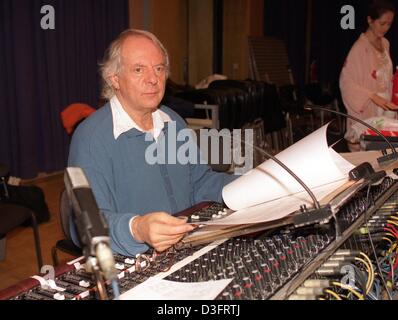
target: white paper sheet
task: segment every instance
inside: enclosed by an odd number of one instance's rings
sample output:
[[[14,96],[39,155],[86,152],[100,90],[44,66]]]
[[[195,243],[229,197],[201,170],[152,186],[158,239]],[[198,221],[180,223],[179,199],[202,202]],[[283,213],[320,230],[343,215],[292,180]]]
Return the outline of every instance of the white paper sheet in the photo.
[[[120,300],[214,300],[228,285],[233,279],[227,279],[212,281],[189,283],[169,281],[157,278],[151,278],[146,281],[133,288],[120,296]]]
[[[340,156],[333,150],[328,148],[326,134],[328,124],[319,129],[275,156],[290,169],[312,190],[320,186],[324,186],[333,182],[346,180],[349,172],[354,166]],[[280,166],[272,160],[267,160],[256,168],[250,171],[245,175],[225,186],[222,193],[224,201],[228,207],[234,210],[239,210],[248,208],[271,201],[295,194],[304,190],[302,186],[286,171]],[[286,215],[285,210],[283,215]],[[290,201],[286,199],[283,201]]]
[[[283,197],[254,206],[239,210],[224,218],[219,220],[213,220],[201,223],[204,225],[232,225],[268,222],[282,218],[300,209],[300,205],[305,205],[309,209],[313,207],[313,202],[308,193],[304,191],[296,194]],[[344,178],[344,179],[319,187],[312,189],[312,191],[317,199],[321,199],[340,187],[348,180]]]

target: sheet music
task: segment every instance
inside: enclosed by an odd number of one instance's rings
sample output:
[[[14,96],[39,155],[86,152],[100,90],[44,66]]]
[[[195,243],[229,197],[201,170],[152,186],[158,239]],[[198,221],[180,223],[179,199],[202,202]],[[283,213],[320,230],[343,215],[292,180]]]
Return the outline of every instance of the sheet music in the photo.
[[[279,219],[299,209],[304,204],[309,208],[313,206],[312,199],[299,183],[287,172],[272,160],[267,160],[255,169],[224,187],[223,192],[223,199],[227,206],[237,211],[223,219],[210,221],[203,224],[227,225],[265,222]],[[290,168],[311,190],[315,195],[318,201],[344,184],[348,181],[348,173],[354,166],[334,151],[328,147],[326,135],[327,124],[278,154],[276,157]]]
[[[282,218],[300,209],[300,205],[305,205],[309,209],[313,207],[312,199],[306,191],[283,197],[257,205],[239,210],[224,218],[219,220],[213,220],[201,223],[204,225],[231,225],[256,223],[267,222]],[[317,199],[321,199],[347,182],[347,179],[344,179],[319,187],[312,189],[313,192]]]
[[[326,134],[327,124],[288,148],[279,153],[276,157],[287,166],[311,189],[347,178],[348,171],[352,169],[352,165],[333,150],[328,148]],[[267,160],[256,168],[251,170],[243,176],[224,187],[223,192],[223,197],[224,201],[228,207],[234,210],[238,210],[246,208],[294,194],[303,190],[302,186],[286,171],[280,166],[272,160]]]

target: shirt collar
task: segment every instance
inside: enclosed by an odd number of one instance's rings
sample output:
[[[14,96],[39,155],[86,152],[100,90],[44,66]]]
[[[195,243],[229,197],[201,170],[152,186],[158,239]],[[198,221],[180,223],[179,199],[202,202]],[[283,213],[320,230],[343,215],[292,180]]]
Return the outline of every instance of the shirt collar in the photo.
[[[110,99],[113,122],[113,132],[115,140],[122,134],[134,128],[142,132],[147,132],[137,125],[137,124],[128,114],[123,108],[121,104],[116,95]],[[171,121],[170,116],[163,111],[159,109],[152,113],[153,124],[153,128],[151,131],[155,139],[159,138],[160,133],[164,127],[164,123]]]

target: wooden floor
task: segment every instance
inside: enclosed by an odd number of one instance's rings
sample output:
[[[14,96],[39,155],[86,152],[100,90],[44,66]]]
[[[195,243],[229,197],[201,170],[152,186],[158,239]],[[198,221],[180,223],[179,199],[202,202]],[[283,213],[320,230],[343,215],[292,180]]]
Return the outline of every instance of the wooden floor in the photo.
[[[38,270],[32,228],[28,227],[20,227],[7,235],[6,246],[6,257],[4,261],[0,261],[0,290],[12,285],[33,275],[38,274]],[[51,252],[51,248],[55,245],[56,241],[63,237],[59,220],[59,196],[64,187],[63,178],[63,174],[59,173],[44,178],[29,182],[34,184],[42,188],[45,194],[45,198],[51,214],[50,221],[39,225],[40,238],[44,264],[52,265]],[[74,258],[66,254],[59,253],[59,257],[61,261],[68,261]]]

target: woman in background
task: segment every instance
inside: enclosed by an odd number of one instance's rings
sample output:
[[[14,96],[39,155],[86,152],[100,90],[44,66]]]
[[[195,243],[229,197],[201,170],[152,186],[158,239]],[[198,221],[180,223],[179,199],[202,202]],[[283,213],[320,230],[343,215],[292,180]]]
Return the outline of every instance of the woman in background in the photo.
[[[391,110],[397,110],[398,106],[391,102],[392,94],[392,89],[393,67],[389,52],[390,46],[389,41],[384,37],[390,28],[393,22],[395,13],[395,9],[391,1],[379,0],[374,2],[370,5],[367,19],[368,25],[366,32],[362,33],[351,49],[346,59],[340,75],[340,85],[343,101],[347,109],[347,113],[363,120],[377,116],[386,116],[391,117]],[[355,123],[352,119],[347,119],[347,130],[345,138],[351,151],[355,151],[359,150],[359,144],[358,139],[352,127]]]

